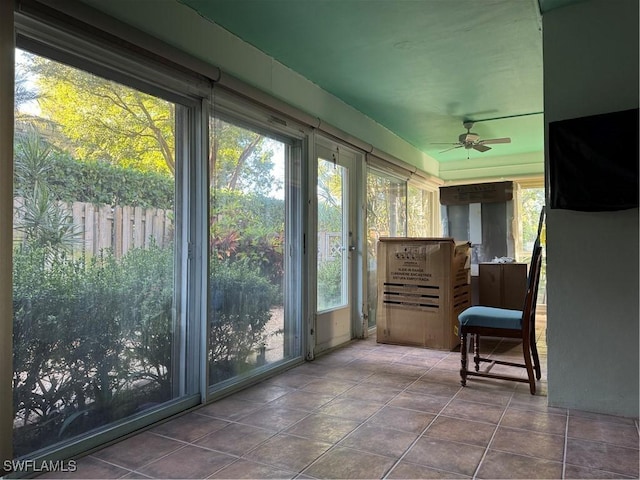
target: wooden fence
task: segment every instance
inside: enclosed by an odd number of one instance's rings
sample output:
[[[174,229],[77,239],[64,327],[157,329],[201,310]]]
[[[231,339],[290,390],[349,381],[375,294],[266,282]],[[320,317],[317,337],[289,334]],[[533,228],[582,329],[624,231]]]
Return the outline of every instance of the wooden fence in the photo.
[[[71,217],[77,234],[71,247],[74,254],[81,254],[87,257],[95,255],[106,249],[112,250],[117,259],[126,254],[128,250],[138,247],[148,247],[153,244],[163,247],[173,240],[174,234],[173,214],[171,210],[125,206],[117,206],[113,207],[109,205],[76,202],[72,203],[59,203]],[[21,225],[23,198],[14,197],[14,226]],[[24,237],[24,233],[18,228],[14,228],[13,233],[14,242],[20,242]]]

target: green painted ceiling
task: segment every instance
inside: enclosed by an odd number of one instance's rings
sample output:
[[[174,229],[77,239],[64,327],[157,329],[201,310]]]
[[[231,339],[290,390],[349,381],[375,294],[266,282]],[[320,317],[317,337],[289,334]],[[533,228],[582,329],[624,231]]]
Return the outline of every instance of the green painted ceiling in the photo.
[[[543,129],[542,42],[540,8],[535,0],[182,0],[184,4],[313,82],[376,121],[440,162],[487,156],[515,155],[543,151]],[[483,138],[510,137],[513,143],[493,145],[493,149],[484,153],[460,148],[441,153],[446,147],[433,142],[456,142],[459,134],[464,133],[463,120],[477,120],[473,130]],[[559,7],[573,0],[540,0],[542,10]]]

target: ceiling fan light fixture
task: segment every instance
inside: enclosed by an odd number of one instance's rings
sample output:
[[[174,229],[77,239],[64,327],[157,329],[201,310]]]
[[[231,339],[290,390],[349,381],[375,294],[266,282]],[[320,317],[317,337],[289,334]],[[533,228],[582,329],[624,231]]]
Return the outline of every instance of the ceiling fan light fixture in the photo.
[[[467,151],[473,149],[480,152],[485,152],[492,149],[486,145],[488,144],[511,143],[511,139],[509,137],[489,139],[481,139],[479,135],[469,130],[474,126],[474,122],[464,120],[463,125],[467,132],[459,135],[458,138],[458,142],[449,144],[443,143],[446,145],[451,145],[451,147],[438,153],[444,153],[451,150],[464,147]]]

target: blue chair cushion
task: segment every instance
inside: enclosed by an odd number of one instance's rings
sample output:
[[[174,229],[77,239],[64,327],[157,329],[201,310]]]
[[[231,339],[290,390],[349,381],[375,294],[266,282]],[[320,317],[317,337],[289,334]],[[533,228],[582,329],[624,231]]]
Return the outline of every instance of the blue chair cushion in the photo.
[[[484,306],[473,306],[468,308],[459,314],[458,318],[460,326],[470,326],[499,328],[519,330],[522,328],[522,311]]]

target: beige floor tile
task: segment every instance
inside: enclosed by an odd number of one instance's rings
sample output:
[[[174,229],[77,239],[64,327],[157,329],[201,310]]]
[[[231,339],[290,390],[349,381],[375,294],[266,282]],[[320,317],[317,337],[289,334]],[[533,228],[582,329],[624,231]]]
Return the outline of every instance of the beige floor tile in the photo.
[[[316,462],[304,471],[305,474],[317,478],[340,479],[363,479],[382,478],[387,471],[393,466],[394,460],[390,458],[345,448],[337,447],[328,452],[324,455]]]
[[[514,454],[489,450],[480,467],[476,477],[480,479],[560,479],[562,476],[562,463]]]
[[[638,478],[639,474],[639,452],[637,448],[627,448],[599,442],[568,438],[567,442],[566,463],[604,471],[617,473]]]
[[[100,459],[125,468],[136,469],[153,461],[167,454],[184,446],[184,443],[147,432],[144,432],[122,441],[94,453],[93,456]]]
[[[593,419],[569,415],[568,424],[568,436],[570,437],[603,442],[631,448],[638,448],[638,429],[632,424],[616,423],[599,419]]]
[[[255,386],[250,387],[235,394],[233,398],[237,399],[258,403],[266,403],[274,400],[292,391],[292,388],[281,386],[264,383],[261,383]]]
[[[560,462],[563,461],[564,440],[564,435],[553,435],[542,433],[509,428],[503,427],[499,427],[490,446],[491,450],[497,450],[512,453],[526,455],[548,460]]]
[[[412,443],[418,438],[418,434],[385,428],[366,425],[363,425],[353,432],[340,442],[340,446],[347,447],[393,458],[400,458]]]
[[[390,479],[462,479],[473,478],[469,476],[444,471],[431,468],[421,465],[414,464],[402,461],[397,464],[386,477]]]
[[[485,448],[444,440],[432,437],[421,437],[409,451],[404,458],[405,461],[443,470],[465,475],[472,476],[483,455]]]
[[[429,395],[425,394],[407,391],[408,392],[402,392],[389,402],[390,406],[398,407],[415,410],[437,414],[444,408],[449,401],[449,398],[440,396]]]
[[[360,422],[345,419],[328,415],[320,414],[311,414],[287,429],[285,433],[329,443],[336,443],[349,433],[359,426]]]
[[[250,460],[269,465],[282,469],[296,472],[300,472],[324,453],[331,447],[331,444],[288,435],[279,434],[265,442],[250,452],[244,455],[245,459]]]
[[[442,414],[452,417],[473,420],[488,423],[498,424],[504,412],[505,408],[501,406],[491,405],[461,400],[456,398],[443,410]]]
[[[327,395],[339,395],[356,386],[356,382],[343,381],[343,380],[327,378],[323,378],[310,383],[301,389],[303,391]]]
[[[159,425],[151,429],[150,432],[161,435],[188,442],[192,442],[212,432],[223,428],[230,423],[224,420],[218,419],[192,412],[181,416]]]
[[[235,462],[220,470],[209,478],[216,479],[290,479],[296,476],[295,472],[279,469],[266,465],[242,459],[240,459]]]
[[[440,415],[429,427],[424,434],[425,436],[485,447],[488,445],[497,427],[493,424],[460,419]]]
[[[627,476],[616,473],[610,472],[573,465],[566,465],[564,479],[575,479],[579,480],[588,479],[629,479],[636,478],[638,477]]]
[[[242,424],[233,423],[224,428],[197,440],[196,445],[203,447],[234,455],[240,456],[244,454],[275,435],[277,432],[273,430],[264,429]]]
[[[265,406],[239,419],[238,422],[244,424],[267,429],[278,430],[283,430],[289,427],[309,414],[308,412],[289,408],[274,406]]]
[[[317,409],[318,413],[321,413],[338,417],[363,422],[382,408],[382,404],[370,402],[347,397],[339,397]]]
[[[206,415],[226,420],[234,421],[244,416],[261,408],[263,405],[258,403],[241,400],[231,396],[217,401],[200,408],[196,411],[200,414]]]
[[[429,413],[401,408],[386,406],[367,420],[365,424],[371,426],[387,428],[414,433],[421,433],[427,425],[435,418],[435,415]]]
[[[313,411],[332,401],[336,397],[333,395],[320,394],[316,393],[297,390],[286,394],[269,403],[269,406],[274,407],[281,407],[302,410],[309,412]]]
[[[388,402],[402,391],[401,389],[397,389],[372,385],[370,384],[358,384],[341,395],[341,397],[356,398],[354,399],[384,404]]]
[[[165,479],[169,478],[174,479],[197,479],[206,478],[225,466],[235,461],[236,457],[191,445],[188,445],[141,468],[137,469],[140,473],[154,478]]]
[[[528,411],[512,408],[508,408],[504,416],[501,421],[501,426],[530,430],[549,434],[564,435],[566,430],[567,417],[564,415],[560,415],[549,413]]]

